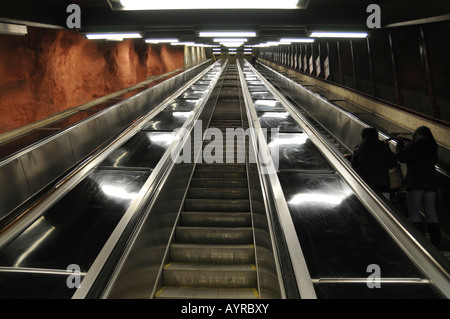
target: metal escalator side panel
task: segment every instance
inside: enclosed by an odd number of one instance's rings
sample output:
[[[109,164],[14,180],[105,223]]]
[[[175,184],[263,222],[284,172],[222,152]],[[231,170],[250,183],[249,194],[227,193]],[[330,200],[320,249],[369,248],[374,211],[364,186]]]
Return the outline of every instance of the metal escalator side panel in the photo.
[[[241,75],[241,85],[243,89],[243,95],[246,106],[246,110],[249,121],[249,126],[254,128],[252,136],[254,146],[258,146],[256,154],[263,152],[269,154],[263,167],[258,159],[257,164],[259,172],[263,186],[265,196],[269,196],[274,203],[276,211],[269,214],[276,214],[284,233],[285,240],[290,257],[299,295],[305,299],[316,299],[316,296],[310,275],[303,254],[302,249],[296,237],[296,234],[282,190],[277,178],[275,166],[270,155],[268,146],[256,113],[250,93],[247,86],[241,65],[238,65],[239,71]],[[280,275],[280,267],[277,260],[278,275]],[[273,233],[271,235],[273,244],[275,239]],[[278,255],[276,251],[276,245],[273,245],[275,254]],[[268,220],[271,229],[273,227],[269,219]]]
[[[176,149],[180,150],[189,143],[193,152],[198,152],[202,150],[195,145],[197,130],[196,121],[208,122],[211,112],[211,106],[208,100],[210,96],[215,96],[212,88],[199,105],[192,109],[193,113],[183,127],[186,129],[178,131],[177,139],[165,153],[165,157],[166,168],[161,173],[160,179],[153,191],[152,197],[145,197],[146,204],[140,208],[142,216],[121,247],[117,248],[117,261],[113,261],[110,265],[106,264],[105,268],[109,268],[107,276],[107,282],[97,283],[101,298],[152,298],[155,293],[155,288],[160,286],[162,266],[170,247],[171,238],[174,234],[175,226],[178,222],[180,211],[195,165],[196,154],[189,156],[189,161],[176,163],[181,156],[179,151],[173,153],[176,157],[172,157],[172,151]],[[179,101],[175,105],[171,104],[172,111],[178,111],[177,107],[185,104]],[[221,73],[226,63],[222,65],[218,63]],[[212,78],[214,84],[219,79]],[[84,296],[73,296],[80,299]],[[202,81],[201,77],[195,83]],[[91,281],[95,281],[95,275]]]
[[[261,77],[261,79],[265,84],[283,105],[290,114],[302,127],[305,132],[323,155],[327,158],[342,180],[345,181],[349,188],[371,216],[379,225],[386,236],[390,237],[392,244],[397,246],[403,255],[407,256],[408,261],[420,270],[420,276],[425,276],[424,280],[416,282],[419,284],[426,282],[433,292],[435,297],[441,295],[446,296],[450,296],[450,276],[445,263],[441,263],[429,253],[430,248],[416,240],[414,236],[408,231],[408,225],[391,211],[392,208],[381,198],[371,190],[363,180],[353,171],[344,157],[334,145],[318,132],[316,128],[309,122],[305,116],[296,111],[296,109],[285,97],[278,93],[268,81]],[[401,278],[399,278],[399,284],[405,281]],[[315,281],[315,285],[321,281]]]

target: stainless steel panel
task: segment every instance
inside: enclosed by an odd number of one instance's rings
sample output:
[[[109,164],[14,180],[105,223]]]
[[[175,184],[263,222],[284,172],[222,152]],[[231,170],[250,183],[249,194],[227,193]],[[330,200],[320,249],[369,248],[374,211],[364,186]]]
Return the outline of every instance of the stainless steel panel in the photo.
[[[258,271],[258,280],[260,287],[261,298],[281,298],[281,288],[279,284],[278,272],[274,254],[272,238],[268,221],[268,212],[265,205],[265,199],[262,192],[261,182],[256,164],[247,164],[249,183],[250,189],[249,193],[251,202],[255,244],[256,250],[256,264]]]
[[[265,111],[274,112],[285,112],[285,109],[279,101],[275,100],[255,100],[254,103],[255,110],[258,112],[267,112]]]
[[[176,129],[181,127],[192,113],[193,112],[185,112],[165,110],[156,115],[156,116],[143,126],[142,130],[163,131],[172,131]]]
[[[250,81],[246,81],[247,85],[250,86],[262,86],[263,84],[263,82],[259,80],[254,80]]]
[[[106,141],[111,136],[107,133],[111,132],[111,130],[103,120],[97,117],[85,122],[71,130],[69,133],[73,148],[74,153],[77,161],[81,160],[88,154],[94,150]]]
[[[0,222],[7,214],[7,213],[19,205],[28,198],[31,194],[22,165],[20,159],[16,159],[9,162],[5,165],[1,167],[0,176],[0,187],[1,191],[0,202]]]
[[[87,271],[133,199],[138,193],[150,172],[134,171],[122,171],[94,170],[63,198],[28,227],[0,249],[0,266],[9,267],[58,269],[65,270],[70,264],[77,264],[83,272]]]
[[[29,271],[9,271],[5,270],[0,271],[0,287],[5,288],[0,290],[0,299],[66,299],[70,299],[74,292],[75,288],[69,288],[67,284],[68,273],[58,272],[54,273],[50,272]],[[80,274],[80,279],[82,280],[84,276]]]
[[[309,172],[316,171],[325,171],[334,172],[333,168],[313,143],[307,134],[303,133],[281,133],[276,136],[270,136],[268,146],[272,153],[274,149],[278,150],[279,162],[279,170],[308,170]]]
[[[385,278],[420,278],[421,274],[404,253],[388,235],[385,231],[360,202],[340,176],[335,174],[310,174],[287,172],[279,172],[278,175],[295,227],[312,278],[367,278],[367,265],[376,264],[380,266]]]
[[[148,168],[152,169],[156,167],[162,156],[173,140],[176,135],[171,132],[140,132],[114,151],[107,159],[100,164],[101,167],[114,167],[118,168],[122,167],[141,168]]]
[[[401,299],[432,299],[443,298],[429,285],[421,282],[397,283],[381,283],[380,289],[368,289],[367,282],[353,283],[322,283],[320,282],[314,285],[319,299],[399,299],[399,295]]]
[[[266,91],[267,92],[250,92],[250,94],[253,100],[273,100],[275,99],[274,95],[270,92]]]
[[[268,130],[273,128],[277,129],[281,132],[302,132],[301,128],[295,120],[290,116],[288,112],[258,112],[258,117],[260,124],[262,128],[267,128]]]
[[[205,91],[189,91],[189,90],[181,94],[179,98],[188,99],[199,99],[203,96],[204,92]]]
[[[175,99],[171,104],[166,107],[166,110],[182,112],[188,112],[193,110],[197,104],[198,100],[179,99]]]
[[[209,85],[207,84],[210,84],[206,82],[206,83],[199,84],[197,83],[191,86],[188,90],[191,91],[206,91],[208,89]]]
[[[194,168],[194,162],[176,164],[166,173],[161,188],[154,194],[154,199],[145,212],[142,223],[137,228],[130,241],[125,253],[120,262],[116,265],[112,280],[104,293],[104,298],[150,298],[155,289],[158,290],[160,286],[159,277],[159,272],[163,264],[167,246],[170,242],[177,217],[183,203],[185,193],[189,185],[191,175]],[[218,93],[213,91],[210,98],[206,103],[198,119],[209,123]],[[194,131],[191,131],[191,140],[185,142],[195,144]],[[195,158],[196,146],[192,145],[192,157]],[[202,150],[198,147],[197,151]]]
[[[411,131],[407,130],[404,128],[375,114],[361,113],[356,113],[355,115],[371,124],[375,127],[380,127],[384,129],[387,133],[396,133],[400,134],[401,133],[405,134],[412,133]]]
[[[248,87],[247,85],[249,91],[252,92],[262,92],[267,90],[265,86],[261,83],[261,85],[252,85],[248,84]]]
[[[334,101],[333,103],[345,110],[351,113],[359,113],[357,114],[364,113],[372,113],[368,110],[364,109],[358,105],[355,104],[348,101],[342,100],[344,101]]]
[[[47,143],[23,155],[21,158],[25,174],[27,178],[31,193],[34,193],[38,191],[44,186],[49,183],[67,170],[77,162],[72,151],[71,141],[67,135],[62,135]]]
[[[159,270],[163,261],[164,255],[171,236],[172,230],[184,198],[185,191],[188,185],[194,165],[181,163],[174,166],[148,214],[148,216],[140,227],[139,232],[134,240],[127,256],[120,268],[113,285],[108,294],[107,298],[150,298],[154,287],[157,282]]]

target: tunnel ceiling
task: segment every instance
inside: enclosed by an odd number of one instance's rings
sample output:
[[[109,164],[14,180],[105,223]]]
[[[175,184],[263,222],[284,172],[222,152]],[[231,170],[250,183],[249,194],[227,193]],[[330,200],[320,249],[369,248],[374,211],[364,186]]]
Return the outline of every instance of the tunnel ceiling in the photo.
[[[148,37],[169,37],[178,36],[183,41],[197,41],[198,31],[223,30],[243,30],[256,31],[259,38],[254,41],[275,39],[281,37],[298,37],[305,36],[308,31],[319,30],[367,31],[366,20],[369,15],[366,11],[368,5],[373,3],[380,4],[382,27],[386,27],[426,21],[433,21],[437,19],[448,19],[450,12],[450,1],[446,0],[413,1],[409,0],[387,0],[383,1],[365,0],[310,0],[306,9],[262,10],[176,10],[154,11],[129,11],[113,10],[108,0],[16,0],[3,3],[0,13],[0,21],[26,24],[30,26],[36,26],[66,28],[66,20],[69,14],[65,11],[70,3],[78,4],[81,8],[81,27],[78,31],[83,33],[92,32],[141,31]]]

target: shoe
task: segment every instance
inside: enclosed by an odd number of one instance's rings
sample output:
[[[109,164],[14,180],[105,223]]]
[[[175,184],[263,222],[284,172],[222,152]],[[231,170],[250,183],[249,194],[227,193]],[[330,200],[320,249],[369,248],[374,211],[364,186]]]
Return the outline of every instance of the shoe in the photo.
[[[440,247],[441,240],[441,236],[440,225],[437,223],[429,223],[428,225],[431,243],[438,248]]]

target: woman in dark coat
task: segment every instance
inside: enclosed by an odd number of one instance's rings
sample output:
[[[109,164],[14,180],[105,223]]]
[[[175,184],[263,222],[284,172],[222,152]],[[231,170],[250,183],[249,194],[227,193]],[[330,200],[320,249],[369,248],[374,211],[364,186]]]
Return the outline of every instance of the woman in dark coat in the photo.
[[[362,139],[355,149],[352,156],[352,166],[359,175],[374,189],[380,192],[389,199],[390,195],[390,179],[388,169],[396,166],[398,161],[394,153],[390,150],[388,145],[378,139],[378,131],[374,128],[364,128],[361,133]]]
[[[436,172],[435,167],[437,160],[437,154],[438,146],[429,128],[422,125],[414,133],[412,139],[409,143],[405,143],[403,136],[400,136],[397,146],[397,155],[400,161],[407,164],[407,173],[405,178],[405,182],[407,191],[407,202],[410,221],[424,234],[424,228],[419,213],[420,206],[423,201],[424,214],[426,215],[427,219],[431,241],[435,246],[439,246],[440,240],[440,229],[435,207],[435,202],[437,186]]]

